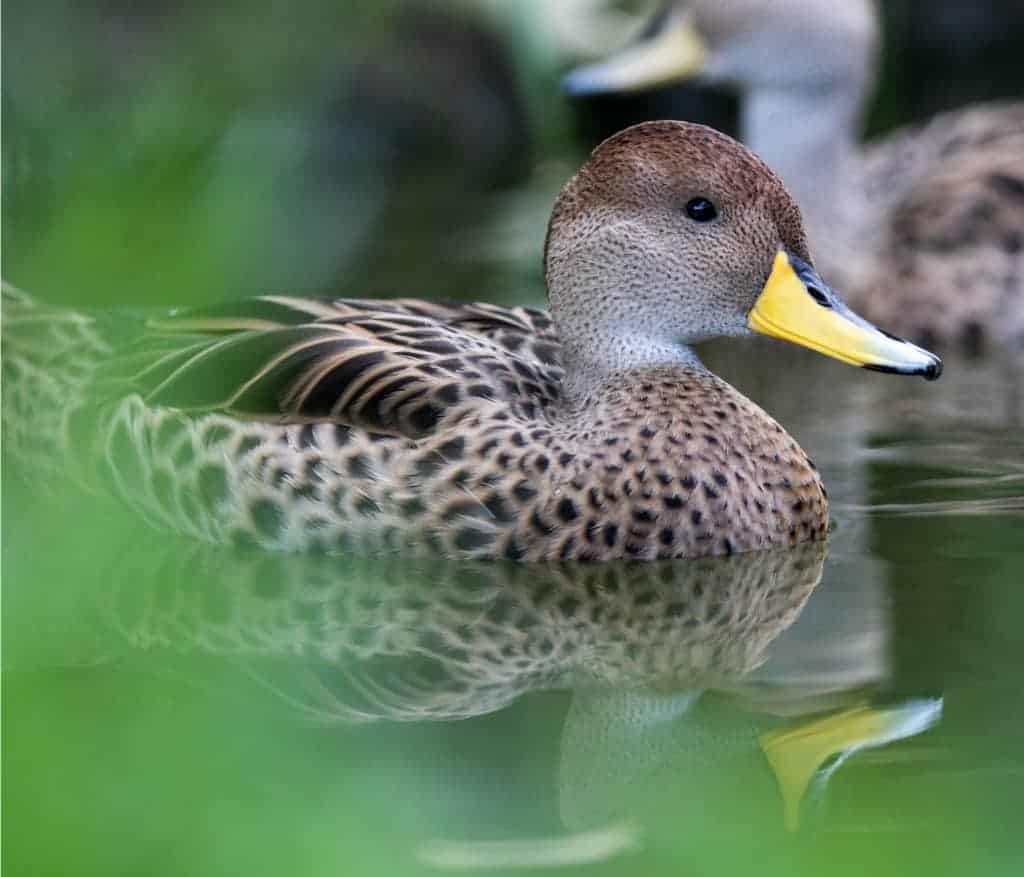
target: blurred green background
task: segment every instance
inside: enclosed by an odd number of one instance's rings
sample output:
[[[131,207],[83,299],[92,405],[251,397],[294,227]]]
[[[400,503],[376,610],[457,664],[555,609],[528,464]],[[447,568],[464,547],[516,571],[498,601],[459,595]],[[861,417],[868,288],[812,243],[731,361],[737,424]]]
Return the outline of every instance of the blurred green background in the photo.
[[[735,108],[730,96],[693,87],[569,104],[558,91],[559,75],[639,25],[650,2],[504,0],[263,3],[22,1],[6,4],[3,38],[3,257],[5,278],[47,299],[74,304],[194,303],[285,290],[353,295],[539,299],[540,243],[552,197],[579,159],[600,138],[643,118],[675,116],[733,128]],[[871,134],[974,100],[1020,94],[1023,89],[1024,9],[1016,0],[890,0],[881,4],[885,38],[881,85],[865,124]]]

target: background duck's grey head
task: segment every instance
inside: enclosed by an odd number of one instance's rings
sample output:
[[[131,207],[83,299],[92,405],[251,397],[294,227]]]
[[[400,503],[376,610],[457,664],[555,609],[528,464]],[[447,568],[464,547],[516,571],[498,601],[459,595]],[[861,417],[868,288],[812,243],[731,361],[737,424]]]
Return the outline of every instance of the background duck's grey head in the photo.
[[[733,85],[744,92],[802,89],[827,90],[865,85],[878,47],[878,29],[874,5],[868,0],[848,0],[839,4],[821,0],[675,0],[666,4],[631,45],[609,59],[573,70],[564,80],[568,92],[578,94],[606,91],[631,91],[698,77],[703,81]]]
[[[860,111],[873,78],[878,42],[878,27],[873,5],[867,0],[832,2],[828,0],[677,0],[664,8],[639,39],[616,55],[570,72],[564,85],[571,94],[630,91],[692,79],[736,89],[741,95],[740,137],[784,178],[787,186],[810,217],[811,229],[833,220],[840,193],[834,188],[848,160],[860,120]]]
[[[552,315],[558,326],[568,358],[601,370],[673,361],[687,355],[685,345],[711,336],[747,334],[747,317],[772,268],[772,261],[780,247],[808,259],[799,210],[777,177],[758,157],[730,138],[706,127],[682,122],[651,122],[629,128],[601,144],[577,175],[562,190],[552,213],[545,250],[545,270]]]

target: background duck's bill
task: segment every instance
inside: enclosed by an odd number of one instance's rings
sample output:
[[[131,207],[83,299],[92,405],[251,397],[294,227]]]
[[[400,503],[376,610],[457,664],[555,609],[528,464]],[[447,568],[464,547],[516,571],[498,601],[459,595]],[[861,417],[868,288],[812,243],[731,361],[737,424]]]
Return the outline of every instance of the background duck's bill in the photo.
[[[641,41],[604,61],[576,68],[563,78],[563,87],[571,95],[584,95],[605,92],[621,92],[636,91],[668,84],[692,77],[699,73],[706,59],[706,47],[693,25],[689,13],[668,14],[656,22],[649,33]]]
[[[804,346],[849,364],[891,373],[919,375],[933,381],[941,375],[942,363],[937,356],[913,344],[882,331],[849,309],[836,293],[827,286],[808,263],[781,251],[776,256],[771,273],[748,318],[748,325],[754,331]]]

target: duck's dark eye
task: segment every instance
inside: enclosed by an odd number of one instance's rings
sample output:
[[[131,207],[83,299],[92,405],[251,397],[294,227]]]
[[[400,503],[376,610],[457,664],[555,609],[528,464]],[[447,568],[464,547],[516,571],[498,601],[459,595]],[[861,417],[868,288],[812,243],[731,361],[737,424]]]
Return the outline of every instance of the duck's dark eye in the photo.
[[[707,222],[713,220],[717,215],[717,210],[714,204],[706,198],[702,197],[696,197],[688,201],[685,208],[688,216],[692,219],[698,222]]]

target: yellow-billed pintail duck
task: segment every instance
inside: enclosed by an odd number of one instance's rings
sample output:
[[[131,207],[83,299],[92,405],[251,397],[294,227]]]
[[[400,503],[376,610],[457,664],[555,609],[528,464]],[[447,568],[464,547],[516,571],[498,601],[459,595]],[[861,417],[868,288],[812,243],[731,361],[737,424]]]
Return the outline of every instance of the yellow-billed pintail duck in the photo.
[[[99,468],[107,483],[154,523],[213,542],[253,542],[271,549],[338,552],[363,550],[522,560],[690,558],[790,545],[826,537],[827,499],[816,469],[797,443],[771,417],[702,365],[688,345],[703,338],[764,332],[870,369],[936,378],[942,368],[937,356],[874,327],[849,310],[812,267],[798,208],[776,175],[748,149],[710,128],[681,122],[648,122],[605,141],[561,191],[550,219],[544,257],[551,313],[483,304],[267,298],[147,320],[50,310],[8,287],[3,325],[5,446],[37,461]]]
[[[941,114],[923,126],[906,129],[862,149],[857,142],[861,110],[876,78],[878,29],[874,5],[867,0],[837,3],[818,0],[676,0],[667,4],[641,40],[610,59],[575,70],[566,78],[566,89],[575,94],[638,89],[693,77],[737,87],[741,94],[740,137],[780,174],[804,212],[813,249],[820,257],[820,268],[843,289],[853,307],[894,331],[927,344],[963,341],[973,350],[986,338],[1011,351],[1024,350],[1024,102],[984,104]]]

